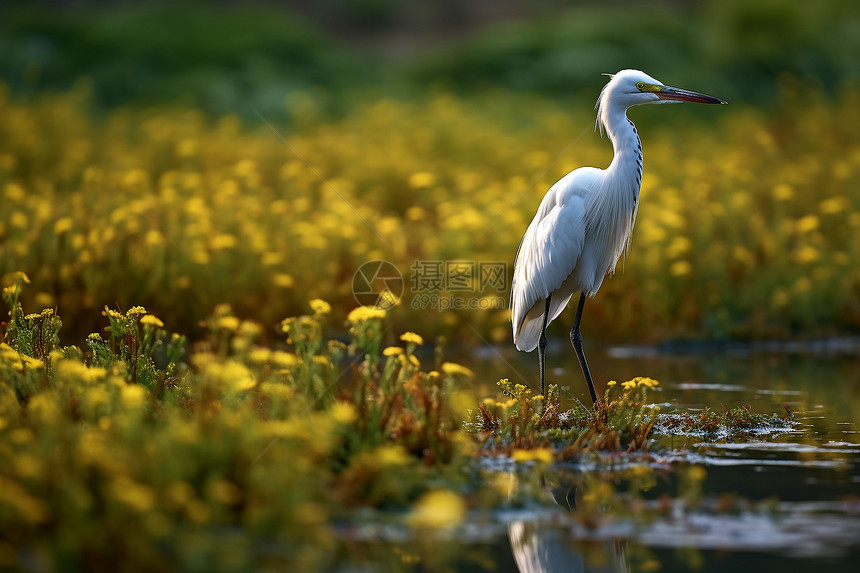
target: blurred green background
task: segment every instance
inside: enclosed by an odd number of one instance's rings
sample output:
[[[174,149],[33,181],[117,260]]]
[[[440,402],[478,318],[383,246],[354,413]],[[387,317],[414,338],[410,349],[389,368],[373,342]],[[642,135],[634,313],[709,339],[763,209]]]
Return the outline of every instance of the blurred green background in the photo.
[[[593,100],[596,75],[632,66],[683,84],[714,87],[726,99],[765,105],[774,98],[780,74],[797,75],[828,91],[858,79],[857,55],[860,51],[860,10],[854,0],[791,1],[787,0],[613,1],[459,1],[325,0],[309,3],[296,0],[281,2],[5,2],[0,14],[0,75],[16,95],[24,96],[45,90],[64,90],[84,80],[92,87],[94,103],[103,108],[132,103],[168,102],[190,97],[207,112],[249,114],[252,107],[265,114],[284,115],[284,96],[313,89],[336,112],[348,107],[356,92],[419,95],[433,84],[464,92],[487,88],[531,91],[564,99],[583,94]]]

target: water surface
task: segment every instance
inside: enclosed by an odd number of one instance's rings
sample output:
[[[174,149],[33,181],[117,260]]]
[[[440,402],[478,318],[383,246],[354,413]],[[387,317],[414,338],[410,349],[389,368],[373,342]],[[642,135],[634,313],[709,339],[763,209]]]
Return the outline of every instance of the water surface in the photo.
[[[860,548],[860,358],[853,340],[815,344],[691,345],[668,348],[586,348],[595,380],[624,380],[644,375],[661,381],[656,399],[664,412],[746,407],[760,414],[792,412],[795,422],[790,428],[768,429],[742,439],[716,435],[654,435],[651,455],[558,464],[533,503],[478,516],[446,538],[428,542],[377,532],[358,545],[366,550],[356,570],[541,572],[545,571],[752,571],[856,571]],[[583,475],[612,480],[613,473],[637,464],[648,466],[659,479],[624,512],[611,503],[600,515],[583,516],[576,503],[584,496]],[[464,362],[476,371],[477,395],[496,396],[493,380],[503,377],[533,385],[537,378],[536,356],[487,346]],[[547,382],[561,384],[563,400],[588,400],[577,361],[565,345],[550,346]],[[493,471],[514,473],[529,471],[506,460],[492,460]],[[693,502],[684,484],[693,467],[701,478]],[[616,495],[625,496],[623,485]]]

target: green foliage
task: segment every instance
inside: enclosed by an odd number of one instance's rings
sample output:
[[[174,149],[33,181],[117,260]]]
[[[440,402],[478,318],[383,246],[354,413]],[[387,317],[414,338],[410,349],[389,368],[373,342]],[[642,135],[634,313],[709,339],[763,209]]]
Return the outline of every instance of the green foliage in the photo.
[[[45,363],[50,370],[50,354],[53,349],[60,346],[58,333],[63,325],[52,309],[45,309],[39,313],[33,313],[25,315],[19,302],[19,297],[25,284],[30,284],[30,280],[24,272],[17,272],[12,275],[13,284],[3,289],[3,300],[11,310],[5,336],[12,348],[23,354]]]
[[[673,83],[719,86],[720,96],[730,101],[768,102],[776,95],[779,75],[788,72],[831,88],[858,78],[850,56],[860,48],[854,29],[860,21],[860,12],[851,0],[829,0],[816,5],[773,0],[752,3],[741,0],[714,0],[683,4],[664,2],[586,2],[567,10],[554,10],[543,17],[508,22],[480,32],[461,45],[426,55],[411,70],[422,82],[442,78],[460,89],[493,86],[555,94],[565,98],[584,93],[585,85],[592,89],[600,73],[611,73],[624,68],[640,68],[661,78],[671,72]]]
[[[284,321],[291,347],[273,350],[259,345],[260,325],[239,319],[223,304],[205,321],[207,334],[186,356],[185,338],[167,334],[160,319],[135,306],[125,313],[105,309],[105,336],[90,334],[86,350],[56,346],[59,319],[52,313],[25,315],[17,298],[28,278],[20,272],[3,292],[11,311],[0,352],[0,533],[14,548],[11,563],[35,553],[50,564],[69,566],[68,555],[76,555],[78,567],[96,567],[122,562],[127,569],[140,570],[179,565],[224,570],[247,569],[269,542],[302,549],[278,559],[283,565],[314,569],[326,561],[332,520],[359,506],[405,510],[429,493],[431,483],[451,505],[451,517],[427,516],[416,506],[415,526],[441,527],[462,519],[464,503],[456,492],[466,484],[462,469],[474,447],[461,437],[458,420],[448,403],[457,374],[423,371],[414,353],[421,337],[411,332],[402,336],[406,346],[371,360],[367,349],[378,350],[384,312],[359,309],[351,315],[357,337],[350,346],[321,338],[329,305],[314,300],[315,313]],[[237,529],[225,546],[207,541]],[[38,335],[46,327],[51,336]]]
[[[764,102],[775,96],[779,74],[789,73],[812,79],[828,89],[857,78],[853,56],[860,48],[856,31],[860,14],[852,0],[821,0],[815,4],[783,1],[707,0],[680,5],[676,2],[542,2],[533,7],[521,7],[521,19],[497,21],[495,11],[476,9],[466,35],[458,25],[456,35],[465,39],[451,43],[452,23],[463,18],[449,3],[329,2],[324,8],[292,10],[272,6],[186,2],[133,2],[116,5],[65,6],[61,12],[25,3],[0,8],[0,73],[18,94],[69,88],[82,78],[92,86],[95,102],[102,110],[130,103],[163,102],[190,95],[205,111],[254,117],[254,110],[283,120],[285,97],[294,102],[306,94],[329,113],[352,109],[356,93],[385,91],[413,94],[426,92],[427,85],[440,82],[460,91],[499,87],[550,94],[568,101],[573,94],[591,99],[600,74],[634,66],[658,74],[672,70],[673,81],[699,86],[720,85],[719,95],[727,99]],[[407,36],[413,45],[402,48]]]
[[[105,308],[103,315],[108,318],[109,326],[105,329],[108,335],[108,340],[104,340],[97,332],[87,336],[87,344],[93,366],[109,369],[118,364],[122,365],[126,373],[126,381],[133,384],[140,383],[149,390],[157,389],[160,393],[165,385],[170,386],[176,384],[176,370],[186,342],[184,337],[176,334],[169,337],[163,329],[163,321],[150,314],[146,314],[145,308],[137,306],[124,313]],[[156,366],[156,358],[167,363],[166,367],[163,371]]]
[[[0,73],[17,93],[27,94],[44,90],[67,90],[82,81],[92,89],[95,102],[105,109],[132,103],[171,102],[184,97],[192,97],[202,108],[214,113],[234,112],[251,117],[256,109],[270,116],[284,117],[284,98],[297,91],[340,89],[368,79],[373,70],[355,57],[354,52],[338,48],[311,28],[311,24],[270,6],[213,5],[202,2],[130,2],[115,6],[69,7],[61,11],[49,11],[45,7],[8,5],[0,11]]]

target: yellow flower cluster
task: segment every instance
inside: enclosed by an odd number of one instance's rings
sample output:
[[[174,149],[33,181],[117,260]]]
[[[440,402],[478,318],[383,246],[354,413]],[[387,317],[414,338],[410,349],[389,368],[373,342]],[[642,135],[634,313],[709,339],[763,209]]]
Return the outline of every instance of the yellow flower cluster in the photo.
[[[348,313],[347,318],[348,321],[355,324],[363,321],[375,319],[383,319],[386,315],[386,311],[380,308],[372,306],[362,306],[354,309]]]
[[[423,338],[419,335],[413,332],[405,332],[400,336],[400,340],[404,342],[413,343],[419,346],[424,344]]]
[[[441,369],[445,374],[452,375],[458,375],[470,378],[474,377],[474,372],[468,368],[462,365],[455,363],[449,362],[445,362],[441,365]]]
[[[644,377],[636,377],[636,378],[623,382],[621,385],[624,390],[631,390],[638,387],[644,387],[650,389],[652,389],[659,385],[659,382],[650,378]],[[616,381],[610,381],[607,385],[611,387],[615,385]]]
[[[24,268],[36,286],[30,300],[62,310],[68,326],[107,303],[126,309],[141,298],[171,324],[188,331],[219,302],[227,302],[267,324],[303,308],[308,284],[320,297],[311,305],[314,313],[344,315],[354,303],[348,281],[363,262],[390,260],[406,277],[416,260],[510,261],[543,193],[561,176],[580,165],[607,166],[611,153],[607,142],[588,135],[557,160],[553,160],[593,118],[539,99],[501,94],[465,99],[441,93],[411,104],[381,99],[329,124],[307,124],[289,140],[307,162],[288,153],[270,130],[253,131],[230,115],[210,122],[198,109],[118,110],[97,122],[89,119],[79,94],[47,96],[22,104],[3,99],[0,109],[0,273]],[[790,325],[857,328],[860,256],[860,198],[853,192],[860,174],[860,92],[847,90],[836,103],[811,96],[806,102],[787,84],[776,107],[805,110],[803,114],[757,111],[733,106],[714,115],[713,123],[672,124],[669,116],[637,109],[633,115],[661,115],[662,127],[642,127],[646,158],[640,210],[625,275],[607,282],[593,304],[613,309],[602,329],[607,337],[661,336],[709,329],[716,335],[783,335]],[[467,320],[493,341],[509,338],[505,311],[452,310],[433,314],[405,305],[399,311],[439,334]],[[380,316],[385,310],[365,308],[351,312],[349,321]],[[398,305],[401,294],[385,290],[379,307]]]
[[[314,313],[320,315],[325,315],[331,313],[331,305],[327,302],[321,299],[312,299],[309,304]]]
[[[533,462],[548,463],[552,463],[555,459],[555,455],[551,449],[543,448],[535,448],[531,449],[517,449],[512,452],[512,458],[519,463]]]
[[[436,490],[427,493],[417,501],[413,510],[406,518],[407,523],[414,528],[425,529],[441,529],[456,526],[465,518],[466,504],[462,497],[449,490]]]

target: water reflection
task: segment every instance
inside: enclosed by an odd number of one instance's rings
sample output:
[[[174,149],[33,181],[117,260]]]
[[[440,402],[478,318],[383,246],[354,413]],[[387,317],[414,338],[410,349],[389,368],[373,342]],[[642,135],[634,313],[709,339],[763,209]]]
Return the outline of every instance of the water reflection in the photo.
[[[590,542],[571,535],[570,525],[578,521],[577,508],[577,496],[583,493],[578,471],[563,467],[558,467],[543,479],[543,499],[555,505],[559,510],[554,517],[566,525],[557,524],[553,526],[542,520],[533,518],[511,521],[508,526],[508,536],[513,556],[519,573],[546,573],[563,571],[574,573],[629,573],[626,554],[626,539],[601,538]]]
[[[629,573],[626,559],[626,542],[622,540],[593,543],[587,561],[579,543],[563,536],[565,530],[545,527],[546,525],[532,521],[515,521],[508,526],[508,534],[513,554],[519,573],[546,573],[563,571],[573,573]]]
[[[857,355],[742,352],[721,353],[710,351],[680,354],[648,353],[596,357],[594,369],[607,379],[625,380],[642,374],[660,380],[664,411],[678,408],[689,411],[747,406],[755,412],[784,414],[786,403],[795,415],[797,424],[788,431],[768,431],[739,440],[690,436],[654,443],[660,461],[673,467],[699,465],[707,470],[702,502],[695,510],[678,507],[648,523],[633,523],[620,542],[611,531],[593,531],[571,524],[578,518],[574,510],[567,525],[526,520],[511,522],[507,532],[518,571],[634,571],[643,569],[628,559],[631,546],[637,556],[643,547],[658,557],[663,567],[679,566],[676,552],[729,552],[739,571],[755,571],[756,555],[768,554],[773,561],[830,558],[837,568],[854,560],[860,550],[860,524],[858,498],[860,479],[860,359]],[[571,399],[584,396],[575,360],[558,353],[551,375]],[[530,373],[529,364],[514,363],[518,371]],[[500,368],[498,360],[488,370]]]
[[[761,571],[856,570],[860,553],[860,357],[743,352],[656,353],[613,358],[594,349],[588,353],[594,374],[604,379],[626,380],[641,375],[659,379],[664,413],[674,407],[689,411],[747,406],[754,412],[783,414],[787,402],[798,423],[787,430],[768,428],[761,434],[740,438],[691,435],[655,439],[651,459],[617,456],[605,464],[590,462],[555,466],[544,482],[535,480],[531,489],[510,506],[530,508],[529,499],[545,509],[504,510],[474,520],[443,542],[409,538],[402,528],[394,527],[388,535],[369,535],[370,543],[394,543],[393,555],[403,568],[382,567],[377,570],[519,573],[572,571],[577,572],[713,571],[756,572]],[[476,371],[477,397],[497,396],[495,381],[504,376],[528,385],[538,379],[532,356],[498,348],[479,357],[453,358]],[[585,502],[582,496],[638,464],[654,469],[654,485],[624,509],[615,494],[609,504]],[[563,347],[549,357],[551,382],[561,384],[568,399],[588,397],[574,356]],[[512,460],[485,460],[481,467],[527,479],[533,468],[516,468]],[[700,496],[691,502],[683,493],[684,470],[701,468]],[[415,565],[409,559],[423,543],[427,544]],[[615,492],[624,492],[624,483],[615,480]],[[468,555],[482,550],[481,560]]]

